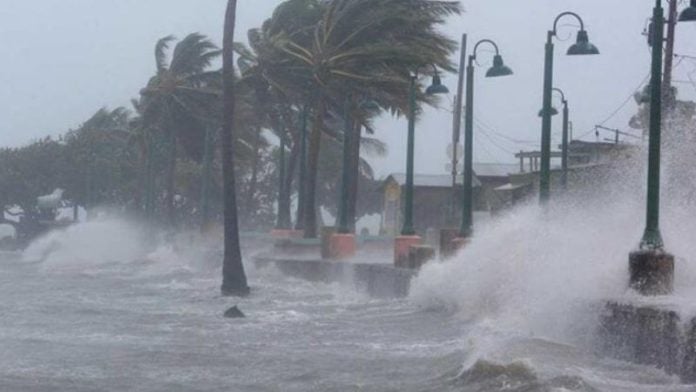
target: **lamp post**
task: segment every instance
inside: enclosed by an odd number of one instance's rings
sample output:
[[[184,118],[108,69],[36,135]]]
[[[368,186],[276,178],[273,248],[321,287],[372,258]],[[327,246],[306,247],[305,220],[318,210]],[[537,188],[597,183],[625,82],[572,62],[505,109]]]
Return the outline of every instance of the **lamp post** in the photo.
[[[408,135],[407,144],[406,190],[405,191],[404,222],[401,234],[403,236],[412,236],[416,234],[413,223],[413,199],[414,177],[414,161],[415,139],[415,119],[417,107],[416,97],[417,98],[416,87],[418,76],[417,74],[411,77],[409,91]],[[432,84],[426,89],[426,95],[445,94],[450,91],[441,83],[441,79],[434,66],[435,73],[432,80]]]
[[[551,91],[558,92],[561,96],[563,108],[562,149],[561,157],[562,161],[561,165],[562,169],[561,178],[561,184],[563,189],[566,190],[567,188],[568,160],[569,127],[569,112],[568,103],[562,90],[554,87]],[[549,115],[554,116],[558,114],[558,110],[552,106]],[[544,109],[542,108],[539,112],[539,117],[543,117]]]
[[[542,125],[541,146],[541,157],[540,190],[539,195],[541,204],[546,204],[550,196],[550,184],[551,132],[551,120],[552,112],[551,103],[553,84],[553,58],[554,48],[553,39],[557,34],[558,23],[560,19],[566,16],[571,16],[577,19],[580,23],[580,30],[578,33],[576,43],[571,46],[566,53],[569,55],[595,55],[600,53],[594,45],[589,42],[588,34],[584,27],[584,23],[580,16],[572,12],[563,12],[557,16],[554,22],[552,30],[548,31],[545,49],[545,60],[543,90]]]
[[[500,77],[512,75],[513,71],[509,67],[505,66],[502,57],[499,53],[499,49],[496,43],[488,39],[478,41],[469,57],[467,69],[466,94],[466,103],[464,145],[464,168],[462,210],[462,218],[460,230],[460,238],[466,238],[470,237],[473,231],[473,127],[474,105],[474,74],[475,70],[474,63],[476,59],[478,47],[483,44],[491,44],[495,50],[493,65],[486,73],[486,77]]]
[[[410,77],[409,94],[408,128],[407,145],[406,180],[404,195],[404,221],[400,236],[395,239],[394,257],[395,265],[400,266],[406,265],[408,261],[408,254],[410,246],[419,243],[420,239],[416,234],[413,222],[413,203],[414,181],[414,161],[415,139],[415,119],[417,107],[417,88],[418,72]],[[444,94],[450,92],[442,83],[436,68],[433,64],[434,73],[432,83],[425,91],[427,95]]]
[[[653,12],[651,81],[649,86],[650,90],[649,152],[648,163],[646,226],[638,250],[633,252],[629,256],[630,286],[645,295],[669,294],[673,290],[674,257],[664,250],[664,245],[659,226],[660,188],[660,153],[662,109],[662,58],[665,18],[661,0],[657,0]]]
[[[568,164],[569,135],[569,111],[568,102],[562,90],[554,87],[554,91],[560,92],[562,98],[563,110],[562,140],[562,164],[561,162],[562,170],[561,183],[563,190],[567,190]]]

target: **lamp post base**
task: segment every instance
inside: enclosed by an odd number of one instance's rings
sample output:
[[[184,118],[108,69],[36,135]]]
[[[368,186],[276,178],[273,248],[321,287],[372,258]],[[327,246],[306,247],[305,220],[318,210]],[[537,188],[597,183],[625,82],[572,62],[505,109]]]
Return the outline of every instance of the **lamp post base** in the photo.
[[[440,229],[439,251],[440,253],[440,258],[444,260],[450,258],[456,254],[458,250],[453,241],[458,237],[459,233],[459,229],[450,228]]]
[[[435,248],[428,245],[411,245],[409,251],[409,261],[407,266],[399,266],[402,267],[417,270],[421,268],[425,264],[435,258]]]
[[[354,234],[345,234],[335,233],[329,239],[329,253],[328,255],[330,259],[342,260],[351,258],[351,257],[355,256],[357,248]]]
[[[409,262],[409,257],[410,249],[411,245],[419,245],[422,243],[422,239],[420,236],[414,235],[412,236],[397,236],[394,240],[394,265],[397,267],[404,267],[408,266]]]
[[[630,286],[641,294],[650,296],[671,294],[673,290],[674,270],[674,256],[664,251],[648,250],[633,251],[629,256]]]
[[[463,249],[470,243],[471,239],[471,237],[459,237],[452,239],[451,243],[454,253],[455,254],[462,250]]]

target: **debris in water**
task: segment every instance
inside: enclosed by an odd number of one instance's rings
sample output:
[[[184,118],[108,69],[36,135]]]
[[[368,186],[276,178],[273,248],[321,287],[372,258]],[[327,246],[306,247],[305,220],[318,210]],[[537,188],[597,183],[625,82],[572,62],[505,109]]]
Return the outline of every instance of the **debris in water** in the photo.
[[[244,313],[236,306],[229,308],[224,314],[225,319],[226,318],[244,318],[246,317]]]

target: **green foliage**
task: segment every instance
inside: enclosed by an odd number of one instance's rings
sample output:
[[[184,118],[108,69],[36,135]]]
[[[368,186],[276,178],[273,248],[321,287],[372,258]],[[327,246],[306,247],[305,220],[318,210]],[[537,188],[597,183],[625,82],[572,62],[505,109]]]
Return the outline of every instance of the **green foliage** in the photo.
[[[450,55],[457,44],[436,30],[448,17],[461,11],[458,1],[404,0],[287,0],[280,4],[262,26],[248,31],[249,46],[234,43],[240,74],[235,84],[235,124],[233,145],[242,224],[252,230],[272,227],[278,195],[278,149],[267,135],[284,138],[297,167],[302,109],[309,108],[308,126],[312,134],[309,175],[318,181],[316,189],[320,204],[334,211],[338,197],[336,173],[340,172],[345,115],[349,115],[358,132],[375,133],[371,122],[385,110],[395,115],[406,112],[409,82],[412,74],[429,75],[434,65],[443,70],[453,70]],[[155,72],[133,103],[133,111],[100,109],[82,125],[57,140],[43,139],[21,148],[0,150],[0,204],[31,209],[37,196],[61,187],[66,190],[65,198],[84,206],[112,204],[133,209],[144,209],[152,199],[154,215],[176,214],[178,220],[196,222],[200,207],[205,130],[219,131],[222,123],[222,71],[212,68],[222,51],[203,34],[193,33],[178,41],[174,36],[165,36],[154,44]],[[376,187],[368,162],[356,158],[357,166],[352,166],[363,201],[357,215],[374,212],[381,206],[371,190]],[[222,211],[222,178],[220,149],[215,149],[210,191],[211,215],[220,218]],[[375,138],[362,136],[350,154],[357,157],[360,145],[364,154],[386,154],[386,146]],[[283,182],[289,191],[296,172],[288,170]],[[433,103],[420,90],[418,103]],[[349,96],[349,112],[344,110]],[[216,136],[216,147],[222,143]]]

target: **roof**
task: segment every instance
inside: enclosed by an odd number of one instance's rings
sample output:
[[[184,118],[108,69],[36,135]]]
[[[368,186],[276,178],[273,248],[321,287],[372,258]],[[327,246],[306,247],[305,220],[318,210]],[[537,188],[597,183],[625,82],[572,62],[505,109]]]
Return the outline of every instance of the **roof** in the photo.
[[[519,164],[493,163],[474,163],[473,168],[476,176],[481,177],[508,177],[509,174],[519,172]]]
[[[428,187],[443,188],[452,186],[452,176],[447,174],[441,175],[415,174],[414,177],[414,186],[421,187]],[[403,186],[406,182],[406,175],[402,173],[395,173],[388,176],[385,182],[392,178],[398,185]],[[473,179],[473,186],[476,187],[482,186],[480,180],[474,176]],[[458,175],[456,183],[461,186],[463,180],[461,175]]]
[[[509,183],[504,185],[503,185],[496,188],[493,190],[500,191],[511,191],[524,188],[530,186],[531,184],[532,183],[528,183],[516,184]]]

